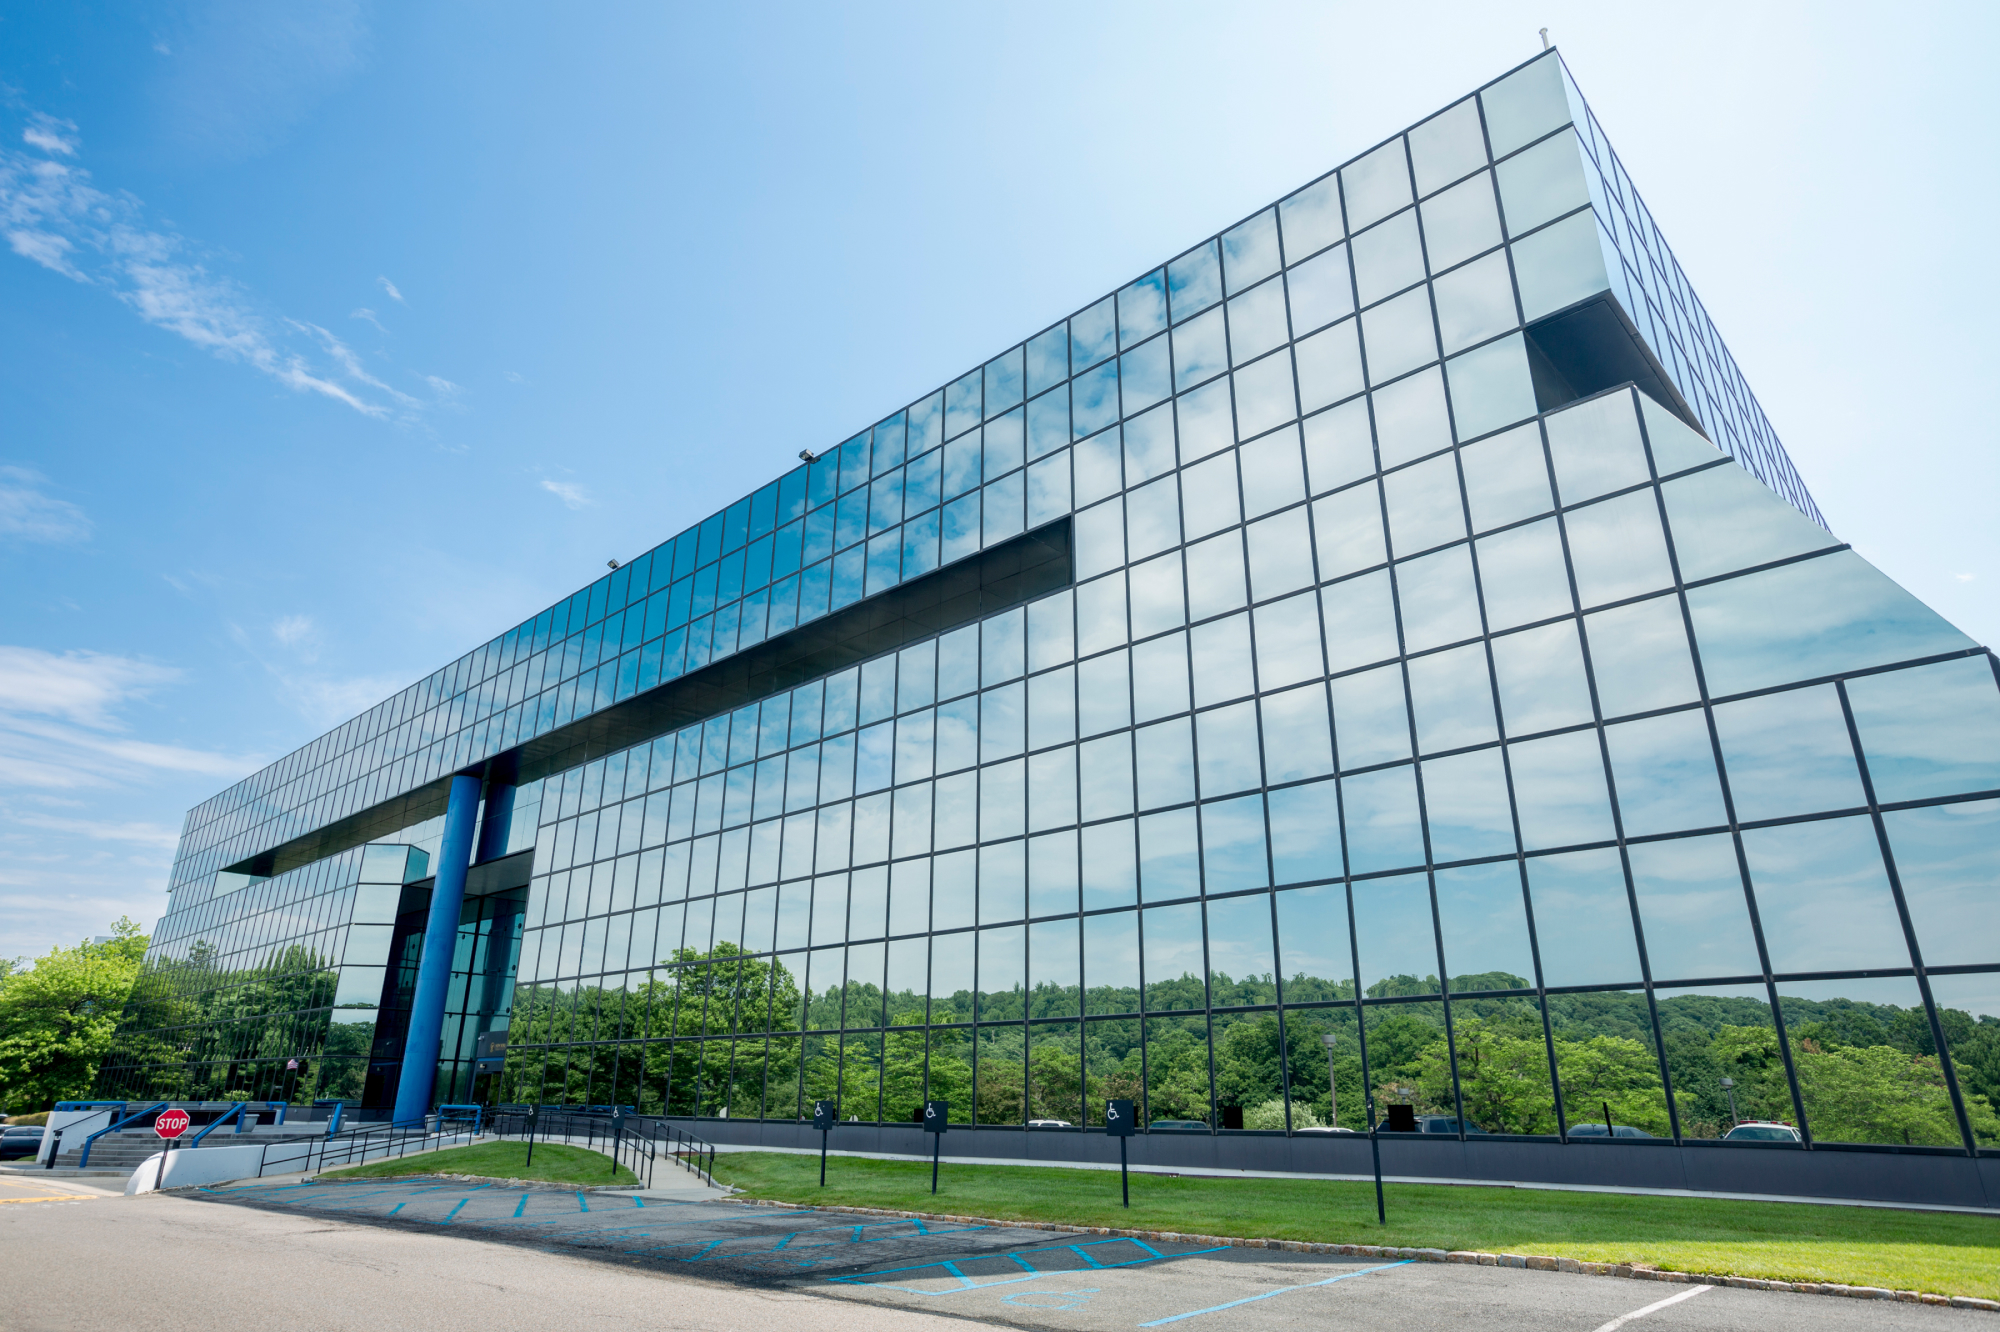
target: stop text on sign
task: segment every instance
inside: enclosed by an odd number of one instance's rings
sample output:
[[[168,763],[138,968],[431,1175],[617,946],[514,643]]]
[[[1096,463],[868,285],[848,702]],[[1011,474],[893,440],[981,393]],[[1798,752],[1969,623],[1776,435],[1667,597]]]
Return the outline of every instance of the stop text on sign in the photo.
[[[153,1128],[157,1135],[164,1139],[173,1139],[183,1135],[190,1125],[190,1117],[184,1109],[167,1109],[156,1117]]]

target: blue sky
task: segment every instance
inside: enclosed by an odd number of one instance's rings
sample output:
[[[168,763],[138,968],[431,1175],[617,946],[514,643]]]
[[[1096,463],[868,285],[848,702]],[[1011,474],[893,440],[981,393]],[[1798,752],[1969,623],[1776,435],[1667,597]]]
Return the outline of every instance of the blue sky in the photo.
[[[40,952],[130,915],[152,924],[186,808],[780,472],[801,448],[827,446],[1527,58],[1548,25],[1837,534],[1984,643],[2000,641],[2000,454],[1994,447],[1996,120],[1985,64],[2000,27],[1993,8],[1680,4],[1673,13],[1581,3],[902,6],[378,6],[353,2],[0,6],[0,466],[0,956]]]

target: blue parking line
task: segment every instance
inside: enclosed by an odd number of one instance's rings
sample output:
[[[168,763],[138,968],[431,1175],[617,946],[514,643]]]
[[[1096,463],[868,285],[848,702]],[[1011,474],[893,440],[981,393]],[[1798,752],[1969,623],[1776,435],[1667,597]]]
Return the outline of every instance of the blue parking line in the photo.
[[[461,1209],[463,1209],[470,1200],[468,1197],[460,1200],[451,1210],[443,1220],[437,1223],[441,1225],[450,1224]]]
[[[1206,1314],[1222,1311],[1290,1292],[1327,1285],[1350,1278],[1407,1264],[1416,1260],[1401,1260],[1394,1263],[1380,1265],[1339,1274],[1321,1281],[1274,1290],[1208,1308],[1188,1312],[1140,1324],[1144,1328],[1155,1327]]]
[[[957,1260],[938,1260],[863,1273],[829,1277],[827,1281],[893,1290],[903,1293],[935,1297],[1035,1280],[1073,1269],[1040,1270],[1026,1259],[1033,1254],[1067,1251],[1086,1263],[1086,1270],[1107,1270],[1181,1258],[1228,1249],[1227,1245],[1213,1246],[1177,1254],[1164,1254],[1143,1241],[1124,1237],[1085,1244],[1051,1245],[996,1254],[961,1255]],[[872,1278],[942,1268],[960,1285],[946,1290],[929,1290],[877,1281]],[[957,1262],[988,1259],[1006,1258],[1025,1271],[1025,1275],[987,1279],[966,1276],[958,1267]],[[1125,1243],[1145,1251],[1143,1256],[1121,1262],[1105,1262],[1086,1250]]]

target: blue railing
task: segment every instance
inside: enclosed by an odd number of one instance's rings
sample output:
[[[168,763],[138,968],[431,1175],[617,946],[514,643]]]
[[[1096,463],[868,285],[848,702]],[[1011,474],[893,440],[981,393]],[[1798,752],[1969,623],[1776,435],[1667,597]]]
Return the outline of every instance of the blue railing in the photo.
[[[77,1169],[87,1169],[91,1147],[98,1138],[115,1131],[146,1117],[169,1108],[170,1102],[162,1101],[112,1124],[91,1134],[83,1143]]]
[[[249,1102],[238,1102],[233,1107],[195,1134],[189,1144],[190,1148],[199,1146],[206,1136],[233,1119],[237,1121],[237,1130],[239,1134],[245,1131],[242,1119]]]
[[[476,1137],[481,1132],[483,1106],[462,1104],[441,1104],[437,1107],[438,1121],[438,1129],[442,1132],[446,1118],[461,1119],[465,1117],[462,1113],[454,1114],[453,1112],[471,1112],[472,1132]]]

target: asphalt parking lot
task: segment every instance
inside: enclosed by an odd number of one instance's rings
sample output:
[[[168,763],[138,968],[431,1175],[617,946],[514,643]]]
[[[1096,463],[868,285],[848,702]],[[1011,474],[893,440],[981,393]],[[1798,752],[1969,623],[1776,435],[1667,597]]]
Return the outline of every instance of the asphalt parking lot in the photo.
[[[1509,1269],[1283,1253],[757,1206],[694,1196],[496,1186],[428,1180],[246,1186],[0,1208],[0,1238],[11,1258],[0,1325],[9,1328],[206,1328],[246,1318],[287,1328],[535,1327],[613,1317],[643,1327],[742,1329],[768,1323],[836,1332],[894,1332],[970,1321],[1032,1329],[1365,1327],[1380,1332],[1450,1327],[1604,1332],[1643,1321],[1642,1332],[1993,1328],[1992,1314],[1915,1305]],[[118,1282],[38,1283],[27,1274],[75,1269],[77,1253],[101,1251]]]

